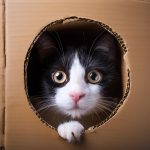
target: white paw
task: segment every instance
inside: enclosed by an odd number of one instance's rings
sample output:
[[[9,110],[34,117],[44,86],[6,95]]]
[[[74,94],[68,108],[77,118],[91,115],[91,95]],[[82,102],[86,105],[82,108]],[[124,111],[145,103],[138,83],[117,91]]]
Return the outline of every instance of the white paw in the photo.
[[[58,133],[62,138],[68,140],[66,141],[70,142],[80,141],[80,138],[84,131],[84,127],[77,121],[69,121],[71,122],[66,122],[59,125],[57,129]]]

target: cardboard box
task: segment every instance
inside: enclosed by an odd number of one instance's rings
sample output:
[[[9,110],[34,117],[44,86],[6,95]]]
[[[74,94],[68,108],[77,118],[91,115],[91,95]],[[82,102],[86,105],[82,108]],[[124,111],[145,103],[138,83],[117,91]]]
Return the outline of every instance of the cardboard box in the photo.
[[[4,59],[5,61],[4,52],[4,41],[3,37],[4,39],[3,32],[3,9],[2,0],[0,2],[0,148],[2,144],[3,146],[4,142],[3,140],[4,138],[4,127],[3,129],[4,125],[4,72],[5,64]]]
[[[3,93],[5,93],[5,125],[4,146],[6,150],[38,150],[45,149],[43,150],[56,149],[85,149],[90,150],[94,149],[96,150],[100,149],[105,150],[109,149],[118,150],[130,150],[134,149],[139,150],[143,149],[148,150],[150,149],[149,136],[150,138],[150,116],[149,118],[150,111],[149,107],[150,103],[149,99],[150,95],[149,88],[150,85],[149,80],[150,73],[149,69],[149,58],[150,54],[149,50],[150,46],[149,42],[150,36],[150,32],[149,28],[150,24],[150,0],[139,1],[141,0],[128,0],[124,1],[114,0],[113,1],[87,0],[80,1],[80,0],[73,1],[67,0],[25,0],[27,1],[19,0],[5,0],[6,8],[6,21],[5,25],[6,29],[5,36],[6,37],[5,41],[6,47],[3,53],[3,46],[0,47],[1,58],[5,59],[4,54],[6,54],[6,66],[4,69],[4,63],[0,60],[1,71],[0,78],[1,93],[0,96],[0,105],[3,100]],[[26,54],[31,43],[40,30],[49,23],[58,19],[70,16],[75,16],[89,18],[102,22],[110,26],[114,30],[121,35],[126,42],[129,49],[127,57],[131,72],[131,89],[125,105],[121,109],[114,117],[93,132],[89,132],[85,134],[85,141],[81,144],[70,144],[59,138],[57,132],[44,125],[35,114],[29,106],[25,92],[24,85],[24,62]],[[2,79],[3,72],[5,72],[5,88],[3,85],[4,80]],[[2,38],[0,38],[1,43],[4,42]],[[2,31],[0,29],[0,36],[2,35]],[[0,6],[2,9],[2,2]],[[2,24],[0,21],[0,27]]]

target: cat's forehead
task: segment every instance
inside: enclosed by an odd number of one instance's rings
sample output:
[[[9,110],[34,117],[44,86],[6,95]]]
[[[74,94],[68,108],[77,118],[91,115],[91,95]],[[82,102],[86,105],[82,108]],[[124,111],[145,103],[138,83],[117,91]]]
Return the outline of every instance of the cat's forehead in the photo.
[[[90,22],[85,22],[79,21],[81,22],[73,21],[72,22],[63,24],[58,24],[53,26],[49,28],[47,28],[47,31],[55,38],[57,42],[61,41],[63,47],[68,48],[73,46],[77,48],[82,46],[83,47],[87,46],[88,45],[90,46],[93,42],[93,41],[97,36],[98,34],[103,32],[106,31],[105,29],[98,25],[94,23]]]
[[[72,64],[75,56],[77,54],[80,62],[83,67],[91,66],[92,67],[98,67],[103,64],[106,65],[110,60],[115,62],[116,54],[116,52],[121,50],[118,46],[118,42],[117,41],[112,34],[108,33],[109,32],[105,29],[99,26],[92,23],[75,23],[73,22],[69,24],[54,25],[56,26],[50,28],[50,29],[45,30],[43,34],[42,34],[37,42],[37,48],[40,54],[39,58],[40,58],[42,63],[50,66],[51,65],[60,65],[67,69],[68,70]],[[117,52],[119,56],[122,52]]]

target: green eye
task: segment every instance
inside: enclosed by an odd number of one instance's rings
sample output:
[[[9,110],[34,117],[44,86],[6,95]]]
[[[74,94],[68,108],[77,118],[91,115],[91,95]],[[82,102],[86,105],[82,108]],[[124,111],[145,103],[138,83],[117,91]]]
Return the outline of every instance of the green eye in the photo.
[[[52,76],[53,81],[60,84],[65,82],[67,80],[67,76],[66,76],[65,72],[61,71],[57,71],[53,73]]]
[[[90,71],[87,75],[87,78],[90,83],[94,84],[100,82],[102,79],[102,75],[99,71],[95,70]]]

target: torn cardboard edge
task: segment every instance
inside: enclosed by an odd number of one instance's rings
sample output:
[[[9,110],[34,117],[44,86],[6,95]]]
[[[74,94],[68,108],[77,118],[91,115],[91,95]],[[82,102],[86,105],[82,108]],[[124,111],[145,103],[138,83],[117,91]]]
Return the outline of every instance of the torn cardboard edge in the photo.
[[[123,105],[124,101],[128,96],[130,89],[130,70],[128,66],[124,57],[127,52],[128,51],[125,43],[121,36],[119,34],[112,30],[112,28],[105,24],[101,22],[90,19],[77,17],[75,16],[71,16],[66,18],[54,21],[45,26],[37,35],[31,44],[27,52],[24,63],[24,86],[28,101],[30,106],[35,113],[38,117],[43,123],[44,124],[49,127],[55,130],[56,130],[56,128],[52,126],[44,120],[36,110],[32,104],[30,100],[30,98],[28,94],[27,79],[27,70],[30,54],[33,46],[43,32],[48,28],[54,25],[59,24],[63,24],[68,23],[74,21],[83,21],[95,23],[102,27],[115,36],[119,43],[121,48],[122,48],[123,62],[125,69],[122,70],[127,70],[124,72],[126,72],[125,76],[126,84],[124,88],[123,86],[124,92],[123,97],[120,101],[116,107],[108,117],[101,122],[100,123],[88,128],[87,131],[90,131],[95,129],[103,125],[109,120],[116,115],[120,107]]]

